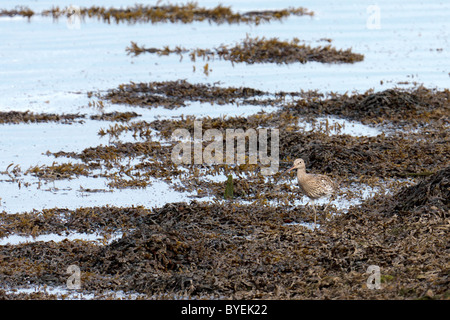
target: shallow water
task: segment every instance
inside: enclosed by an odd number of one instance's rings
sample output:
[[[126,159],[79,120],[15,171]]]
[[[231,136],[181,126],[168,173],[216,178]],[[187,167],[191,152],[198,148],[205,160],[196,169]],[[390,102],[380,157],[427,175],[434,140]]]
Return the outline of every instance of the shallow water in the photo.
[[[104,245],[122,237],[122,235],[116,235],[107,239],[100,235],[93,233],[95,234],[80,233],[72,232],[66,235],[52,234],[47,234],[39,235],[35,237],[30,236],[20,235],[13,234],[3,238],[0,238],[0,245],[15,245],[24,243],[37,242],[50,242],[48,241],[58,242],[66,240],[73,241],[79,240],[93,242]]]
[[[32,211],[34,209],[39,210],[57,207],[62,208],[74,209],[78,207],[85,207],[104,206],[108,205],[121,207],[144,206],[149,208],[160,207],[169,202],[190,201],[195,193],[189,192],[180,192],[173,190],[168,183],[155,179],[150,182],[150,186],[143,188],[112,190],[107,186],[107,180],[103,178],[96,178],[80,176],[79,178],[69,180],[65,179],[40,184],[36,179],[32,179],[33,183],[27,187],[21,186],[17,183],[10,184],[10,182],[0,181],[0,189],[2,190],[1,199],[0,210],[11,213]],[[211,198],[201,198],[197,200],[211,200]],[[94,190],[94,192],[85,191],[88,189]]]
[[[302,131],[305,132],[316,130],[317,131],[325,132],[331,135],[347,135],[359,137],[365,136],[368,137],[376,136],[383,133],[384,130],[366,125],[365,125],[357,121],[343,119],[332,116],[326,117],[317,117],[313,123],[309,122],[300,121],[299,125]]]

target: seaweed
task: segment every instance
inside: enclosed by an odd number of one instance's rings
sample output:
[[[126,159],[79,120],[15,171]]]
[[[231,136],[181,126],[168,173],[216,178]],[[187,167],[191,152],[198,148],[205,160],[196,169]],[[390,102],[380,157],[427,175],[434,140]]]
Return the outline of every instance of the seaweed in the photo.
[[[152,107],[161,106],[170,109],[186,106],[186,101],[212,102],[220,105],[228,103],[259,104],[263,102],[254,99],[255,96],[262,96],[266,93],[256,89],[244,87],[238,88],[231,87],[223,88],[217,85],[203,84],[192,84],[184,80],[171,81],[142,83],[121,84],[115,89],[111,89],[101,97],[113,104],[122,104],[135,105],[143,107]],[[266,103],[271,103],[271,100]]]
[[[364,123],[375,124],[381,124],[387,122],[399,125],[412,122],[416,124],[421,122],[424,123],[436,120],[448,123],[448,117],[445,116],[450,113],[450,91],[447,89],[442,90],[426,88],[422,86],[406,89],[401,89],[397,88],[376,92],[372,90],[359,94],[342,94],[330,93],[328,98],[319,98],[315,97],[296,100],[295,102],[285,105],[285,109],[289,110],[297,115],[307,114],[322,115],[335,115],[350,119],[354,119]]]
[[[184,53],[189,53],[191,61],[195,62],[197,58],[203,58],[203,60],[213,60],[215,57],[235,63],[245,63],[249,64],[260,63],[273,63],[280,64],[301,63],[303,64],[309,61],[313,61],[323,63],[355,63],[363,60],[364,56],[361,54],[353,53],[351,49],[343,50],[338,50],[330,45],[325,46],[313,47],[304,44],[300,45],[300,39],[294,39],[290,42],[286,41],[281,41],[277,38],[266,39],[264,38],[252,38],[248,36],[242,42],[232,47],[223,45],[217,48],[211,49],[195,49],[189,50],[185,48],[177,47],[173,49],[166,47],[163,49],[139,47],[135,42],[131,42],[131,46],[126,48],[127,53],[137,56],[143,53],[154,53],[160,56],[168,55],[174,53],[180,55],[181,60]]]
[[[36,113],[28,111],[20,112],[22,111],[15,111],[1,112],[0,110],[0,124],[9,124],[32,123],[57,122],[63,124],[84,123],[86,118],[86,114],[64,114],[42,113]],[[134,112],[111,112],[109,113],[103,113],[96,115],[92,115],[88,118],[92,120],[125,122],[129,121],[133,118],[141,116]]]
[[[297,16],[313,16],[313,12],[301,7],[276,10],[271,10],[251,11],[242,13],[234,12],[231,8],[220,5],[210,9],[198,6],[196,3],[191,2],[184,5],[173,5],[155,6],[137,5],[124,8],[116,8],[112,7],[108,8],[96,6],[77,8],[77,14],[81,19],[90,18],[95,18],[98,20],[109,24],[114,23],[118,24],[124,22],[129,24],[142,23],[191,23],[197,21],[206,21],[210,23],[222,24],[225,23],[231,24],[238,23],[253,24],[257,25],[261,23],[276,21],[280,21],[292,15]],[[60,18],[69,16],[73,11],[72,7],[59,8],[58,6],[50,9],[44,10],[40,13],[35,13],[27,7],[17,7],[13,10],[9,10],[1,9],[0,16],[23,16],[29,18],[37,14],[46,17],[51,17],[56,20]]]
[[[22,16],[28,18],[28,21],[30,21],[31,17],[35,15],[35,12],[33,11],[29,8],[25,6],[16,6],[15,8],[11,10],[1,9],[0,12],[0,17],[3,16],[13,17],[16,16]]]
[[[30,123],[53,122],[59,122],[67,124],[71,124],[75,122],[81,123],[84,121],[79,119],[84,119],[86,115],[74,114],[61,114],[63,115],[44,113],[38,114],[28,111],[21,112],[19,111],[0,112],[0,124],[8,123],[12,124],[25,123]]]

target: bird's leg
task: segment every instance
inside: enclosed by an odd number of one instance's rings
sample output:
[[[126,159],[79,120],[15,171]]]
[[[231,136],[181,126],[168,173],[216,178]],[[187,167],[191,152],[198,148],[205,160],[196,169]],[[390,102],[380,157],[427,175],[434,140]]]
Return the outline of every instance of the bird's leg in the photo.
[[[314,229],[316,229],[316,214],[315,201],[313,200],[311,200],[314,213]]]
[[[327,218],[327,215],[326,210],[331,203],[332,200],[330,198],[330,200],[326,205],[324,208],[323,212],[325,213],[325,218]]]

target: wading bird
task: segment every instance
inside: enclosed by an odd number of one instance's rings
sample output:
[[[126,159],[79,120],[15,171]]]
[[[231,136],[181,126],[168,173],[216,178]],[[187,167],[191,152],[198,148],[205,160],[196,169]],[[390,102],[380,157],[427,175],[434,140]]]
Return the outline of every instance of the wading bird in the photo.
[[[294,162],[292,167],[284,172],[282,175],[286,174],[292,170],[297,169],[297,177],[299,186],[303,194],[304,194],[311,200],[313,208],[314,214],[314,226],[316,229],[316,217],[315,200],[320,198],[327,197],[331,196],[337,189],[337,184],[329,177],[325,175],[317,174],[310,174],[306,173],[305,163],[303,159],[296,159]]]

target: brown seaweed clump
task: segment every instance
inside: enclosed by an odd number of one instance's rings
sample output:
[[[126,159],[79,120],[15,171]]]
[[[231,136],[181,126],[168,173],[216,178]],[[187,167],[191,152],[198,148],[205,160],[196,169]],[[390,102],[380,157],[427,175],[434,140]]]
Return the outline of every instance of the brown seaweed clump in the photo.
[[[36,13],[29,8],[25,6],[16,6],[15,8],[11,10],[1,9],[0,12],[0,17],[3,16],[13,17],[16,16],[22,16],[28,18],[28,20]]]
[[[25,123],[30,123],[53,122],[60,122],[69,124],[76,122],[83,122],[83,120],[76,120],[79,119],[84,119],[86,115],[74,114],[59,114],[41,113],[39,114],[28,111],[22,112],[18,111],[0,112],[0,124],[8,123],[12,124]]]
[[[185,106],[187,101],[194,101],[215,103],[220,104],[233,103],[260,104],[260,102],[254,100],[254,96],[261,96],[266,93],[256,89],[244,87],[238,88],[231,87],[225,88],[216,85],[204,84],[192,84],[184,80],[176,81],[153,82],[145,83],[140,83],[120,84],[118,88],[109,90],[102,98],[114,104],[122,104],[135,105],[145,107],[161,106],[170,109]]]
[[[0,212],[0,222],[2,227],[0,229],[0,238],[12,234],[28,234],[34,237],[40,235],[52,233],[63,234],[70,232],[91,233],[96,233],[106,238],[112,234],[119,232],[127,233],[137,225],[141,224],[146,216],[151,214],[151,210],[141,207],[132,207],[127,209],[105,206],[107,207],[83,207],[72,210],[61,208],[44,209],[41,211],[36,211],[14,214],[8,214],[4,212]]]
[[[364,93],[348,95],[346,94],[331,94],[328,98],[314,96],[310,98],[300,99],[291,104],[287,104],[283,107],[298,115],[334,115],[367,123],[377,124],[387,122],[393,123],[397,125],[409,122],[419,122],[426,123],[431,121],[440,120],[448,123],[448,115],[450,112],[450,92],[448,89],[440,90],[427,88],[421,86],[410,89],[401,89],[397,88],[385,90],[380,92],[374,92],[370,90]]]
[[[127,122],[134,118],[141,116],[135,112],[110,112],[108,113],[102,113],[98,115],[94,115],[90,116],[90,119],[93,120],[114,121],[123,122]]]
[[[1,112],[0,110],[0,124],[34,123],[55,122],[66,124],[80,123],[84,123],[86,118],[86,114],[64,114],[42,113],[36,113],[28,111],[20,112],[22,111],[15,111]],[[141,116],[135,112],[115,112],[105,113],[103,112],[99,114],[90,116],[91,120],[119,122],[127,122],[136,117]]]
[[[175,53],[183,57],[183,53],[189,52],[191,60],[195,62],[197,58],[203,58],[203,60],[210,60],[216,57],[235,63],[240,63],[244,62],[248,64],[261,63],[268,63],[287,64],[299,62],[303,64],[309,61],[325,63],[352,63],[362,61],[364,57],[362,54],[353,53],[351,49],[343,50],[338,50],[330,45],[314,48],[304,44],[300,45],[298,39],[294,39],[290,42],[286,41],[281,41],[276,38],[267,39],[263,38],[251,38],[247,36],[243,42],[232,47],[223,45],[218,48],[212,49],[196,49],[190,50],[178,47],[171,49],[167,47],[163,49],[139,47],[136,43],[132,42],[130,47],[125,48],[127,52],[136,56],[144,52],[151,53],[155,53],[161,56]]]
[[[404,189],[393,197],[392,206],[388,209],[384,211],[391,214],[395,213],[400,214],[410,214],[412,210],[417,214],[428,214],[433,213],[443,217],[448,215],[450,211],[450,167],[448,167],[439,171],[435,174],[413,186]],[[425,207],[428,210],[424,210]]]
[[[61,179],[69,179],[75,176],[77,177],[81,175],[88,175],[89,171],[87,166],[83,164],[74,164],[70,163],[58,164],[54,163],[49,166],[42,165],[44,166],[35,166],[28,169],[24,174],[30,174],[42,178],[50,180]]]
[[[301,7],[278,10],[272,10],[252,11],[241,13],[235,12],[229,7],[219,5],[211,9],[200,7],[195,3],[190,2],[184,5],[173,5],[155,6],[135,5],[134,7],[120,8],[108,8],[96,6],[92,6],[88,8],[77,8],[77,13],[83,20],[85,17],[94,18],[107,23],[117,23],[125,22],[130,24],[141,23],[191,23],[197,21],[206,21],[219,24],[227,23],[231,24],[235,23],[258,24],[265,22],[280,21],[292,15],[299,16],[306,15],[313,16],[313,12]],[[50,16],[56,19],[67,16],[73,13],[73,7],[68,7],[61,9],[58,6],[51,9],[42,11],[39,15],[46,16]],[[0,10],[0,16],[24,16],[29,18],[37,13],[35,13],[27,7],[18,7],[12,10]]]

